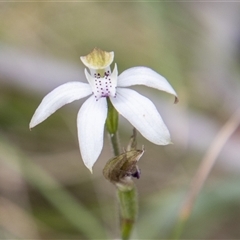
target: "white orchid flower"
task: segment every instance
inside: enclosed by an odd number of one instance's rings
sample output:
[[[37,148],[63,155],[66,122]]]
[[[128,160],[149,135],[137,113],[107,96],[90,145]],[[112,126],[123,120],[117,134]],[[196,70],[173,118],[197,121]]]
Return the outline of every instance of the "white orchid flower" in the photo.
[[[78,82],[68,82],[56,88],[44,97],[42,101],[36,110],[30,122],[30,129],[42,122],[64,105],[87,96],[91,95],[83,104],[78,113],[77,120],[78,136],[81,155],[84,163],[89,170],[92,171],[92,167],[98,158],[103,148],[104,128],[108,110],[106,98],[109,98],[116,110],[124,117],[148,140],[158,145],[165,145],[171,142],[169,132],[167,128],[153,103],[149,99],[130,89],[125,88],[134,85],[143,85],[167,92],[175,96],[175,102],[178,102],[177,94],[165,78],[149,68],[145,67],[134,67],[126,70],[118,76],[117,66],[116,63],[113,72],[111,72],[110,66],[114,58],[114,52],[106,52],[96,48],[86,56],[80,58],[84,65],[90,69],[90,74],[85,68],[85,74],[89,84]]]

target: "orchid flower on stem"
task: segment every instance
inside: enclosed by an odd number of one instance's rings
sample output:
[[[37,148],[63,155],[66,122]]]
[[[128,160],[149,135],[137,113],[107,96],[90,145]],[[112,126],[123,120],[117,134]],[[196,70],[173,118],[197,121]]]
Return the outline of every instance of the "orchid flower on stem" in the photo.
[[[120,208],[121,230],[121,234],[122,240],[129,240],[136,219],[137,211],[137,199],[136,188],[132,179],[141,177],[137,164],[144,152],[144,148],[137,150],[136,145],[136,129],[147,139],[152,142],[159,145],[165,145],[171,143],[169,132],[161,117],[153,103],[147,98],[133,90],[125,88],[135,85],[143,85],[167,92],[175,96],[175,104],[178,100],[177,94],[165,78],[149,68],[145,67],[135,67],[128,69],[118,76],[117,64],[116,63],[112,72],[110,66],[114,58],[114,52],[106,52],[96,48],[89,54],[80,58],[83,63],[89,70],[85,69],[85,73],[88,83],[76,82],[68,82],[58,87],[44,97],[42,101],[36,110],[30,122],[30,129],[34,127],[46,119],[57,110],[64,105],[74,101],[91,95],[83,104],[78,113],[77,120],[78,136],[81,155],[85,165],[92,173],[92,167],[97,160],[102,150],[103,146],[104,125],[108,131],[114,152],[114,157],[108,161],[103,170],[103,174],[107,180],[116,185],[118,200]],[[118,120],[119,114],[126,118],[134,127],[133,135],[126,151],[120,154],[120,149],[118,137]]]
[[[84,65],[89,68],[89,72],[85,68],[85,73],[88,84],[76,81],[66,83],[56,88],[44,97],[34,114],[29,125],[30,129],[42,122],[57,110],[67,104],[85,97],[90,96],[83,104],[78,113],[77,119],[78,137],[80,150],[83,161],[86,167],[92,172],[92,167],[97,160],[103,148],[103,144],[104,128],[108,113],[108,107],[110,103],[117,112],[128,120],[145,138],[154,143],[160,145],[165,145],[171,142],[169,132],[161,117],[153,103],[147,98],[133,90],[126,88],[135,85],[143,85],[167,92],[175,96],[175,103],[178,99],[177,94],[165,78],[149,68],[145,67],[135,67],[125,70],[119,77],[116,63],[112,72],[110,66],[114,58],[114,52],[105,52],[95,47],[91,53],[80,58]]]

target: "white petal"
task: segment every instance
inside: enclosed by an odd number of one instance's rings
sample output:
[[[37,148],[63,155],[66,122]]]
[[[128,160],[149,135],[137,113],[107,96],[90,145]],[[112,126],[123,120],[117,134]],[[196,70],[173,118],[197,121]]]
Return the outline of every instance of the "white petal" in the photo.
[[[134,85],[143,85],[167,92],[174,95],[175,97],[175,104],[178,100],[178,97],[175,91],[169,83],[164,77],[160,75],[156,72],[149,68],[145,67],[135,67],[128,69],[121,73],[118,78],[118,86],[121,87],[126,87]]]
[[[118,79],[118,71],[117,64],[115,63],[113,71],[111,75],[111,78],[112,84],[114,87],[115,88],[116,88]],[[115,96],[115,95],[116,94],[112,95]]]
[[[62,85],[56,88],[45,96],[40,104],[36,110],[31,120],[29,127],[32,128],[39,124],[64,105],[87,96],[91,94],[91,89],[89,85],[84,83],[78,82],[69,82],[67,83]]]
[[[92,167],[96,161],[100,154],[103,146],[104,127],[107,115],[107,105],[106,98],[100,98],[97,102],[93,95],[90,98],[86,100],[82,106],[79,112],[77,117],[78,135],[80,149],[83,161],[87,168],[92,172]]]
[[[169,132],[157,110],[153,103],[149,99],[130,89],[118,88],[116,98],[110,97],[111,101],[118,112],[126,118],[145,138],[154,143],[160,145],[165,145],[171,143]]]

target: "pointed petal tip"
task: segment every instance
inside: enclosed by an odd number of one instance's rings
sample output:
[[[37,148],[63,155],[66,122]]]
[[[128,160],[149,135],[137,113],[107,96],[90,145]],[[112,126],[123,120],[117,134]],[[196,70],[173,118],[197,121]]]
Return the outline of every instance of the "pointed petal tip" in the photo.
[[[86,167],[91,173],[92,175],[93,173],[92,166],[93,165],[89,164],[84,163],[84,164]]]
[[[174,104],[177,104],[179,101],[179,99],[176,95],[175,97]]]
[[[174,143],[170,140],[162,142],[159,144],[157,145],[164,145],[162,146],[171,145]]]
[[[87,167],[91,173],[92,175],[93,173],[92,167]]]
[[[29,129],[32,130],[32,128],[33,128],[37,125],[39,124],[34,123],[32,118],[29,124]]]
[[[32,125],[30,121],[29,128],[30,132],[34,126],[33,127],[33,123]]]
[[[159,142],[154,144],[158,145],[166,146],[172,144],[173,144],[171,140],[169,133],[168,135],[162,138],[161,139],[161,140],[157,141]]]

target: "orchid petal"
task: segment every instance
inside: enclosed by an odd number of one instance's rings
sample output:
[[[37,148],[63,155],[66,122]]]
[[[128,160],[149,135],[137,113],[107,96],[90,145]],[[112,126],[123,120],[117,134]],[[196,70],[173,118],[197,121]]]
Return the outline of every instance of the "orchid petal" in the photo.
[[[175,96],[175,103],[179,102],[178,101],[178,97],[175,91],[169,83],[164,77],[160,75],[156,72],[149,68],[145,67],[134,67],[129,69],[128,69],[121,73],[118,78],[118,86],[121,87],[128,87],[134,85],[144,85],[150,87],[167,92]]]
[[[106,120],[107,114],[107,103],[106,98],[100,98],[97,102],[93,95],[85,101],[80,110],[77,117],[78,136],[80,149],[83,161],[86,167],[92,172],[92,167],[96,161],[100,154],[102,149],[103,145],[104,125]]]
[[[36,110],[31,120],[30,125],[29,124],[30,129],[34,127],[45,120],[46,119],[57,110],[63,106],[74,101],[85,97],[91,94],[92,91],[89,85],[84,83],[78,82],[69,82],[67,83],[62,85],[56,88],[45,96],[40,104]]]
[[[117,64],[115,63],[113,71],[111,75],[111,79],[113,87],[116,88],[118,79],[118,71]]]
[[[171,143],[169,131],[168,130],[157,110],[153,103],[147,98],[141,95],[135,91],[130,89],[118,88],[117,94],[116,98],[112,97],[110,98],[112,103],[118,112],[128,120],[145,138],[154,143],[158,145],[166,145]]]

